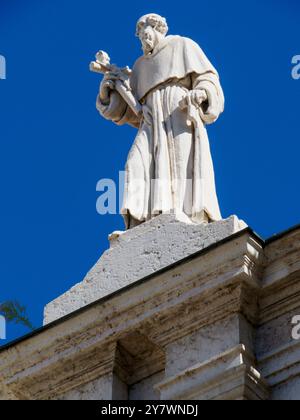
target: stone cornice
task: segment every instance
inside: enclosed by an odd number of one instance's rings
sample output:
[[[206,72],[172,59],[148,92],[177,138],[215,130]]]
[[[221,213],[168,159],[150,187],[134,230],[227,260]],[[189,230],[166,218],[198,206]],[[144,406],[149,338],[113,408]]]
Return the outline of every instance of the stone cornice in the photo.
[[[201,400],[211,400],[217,397],[219,399],[246,399],[250,397],[253,399],[267,399],[269,395],[269,391],[268,386],[259,373],[254,367],[255,362],[252,355],[248,353],[244,345],[239,345],[203,363],[197,364],[162,382],[155,387],[161,392],[163,399],[181,399],[190,400],[194,399]]]
[[[204,325],[208,325],[233,313],[243,313],[251,322],[255,322],[257,315],[257,291],[260,284],[256,274],[260,272],[262,246],[247,230],[218,246],[173,266],[150,278],[105,299],[47,328],[39,334],[28,339],[1,353],[0,378],[18,398],[43,399],[65,392],[81,383],[90,381],[100,375],[112,372],[116,343],[127,335],[137,330],[148,337],[161,348],[173,341]]]

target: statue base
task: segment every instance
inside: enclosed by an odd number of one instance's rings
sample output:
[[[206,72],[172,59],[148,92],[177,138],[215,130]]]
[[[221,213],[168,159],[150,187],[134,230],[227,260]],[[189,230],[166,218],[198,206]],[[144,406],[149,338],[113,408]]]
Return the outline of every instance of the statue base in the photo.
[[[175,264],[212,245],[217,243],[247,227],[245,223],[239,220],[236,216],[232,216],[227,219],[207,224],[200,224],[187,223],[174,214],[163,214],[145,223],[125,232],[115,232],[110,235],[110,248],[101,257],[82,282],[76,285],[64,294],[48,304],[45,308],[44,317],[44,325],[63,317],[99,299],[109,295],[134,283]]]
[[[172,216],[161,216],[116,238],[84,281],[46,307],[46,323],[80,307],[79,311],[74,312],[5,347],[0,348],[0,400],[134,400],[181,400],[300,400],[299,328],[298,322],[300,310],[300,225],[264,241],[235,217],[208,225],[186,225]]]

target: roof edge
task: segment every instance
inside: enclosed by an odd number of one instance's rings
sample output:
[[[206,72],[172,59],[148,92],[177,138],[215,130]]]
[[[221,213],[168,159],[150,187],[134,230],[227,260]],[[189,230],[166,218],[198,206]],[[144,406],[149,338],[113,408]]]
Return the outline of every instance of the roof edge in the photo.
[[[218,247],[247,233],[254,237],[259,242],[263,248],[268,245],[299,229],[300,231],[300,224],[298,224],[286,230],[272,236],[264,241],[254,230],[248,227],[226,238],[180,260],[159,270],[158,271],[138,280],[133,283],[95,301],[69,314],[35,330],[8,343],[0,347],[0,354],[6,350],[11,348],[56,326],[61,324],[65,321],[86,311],[96,306],[109,300],[110,299],[136,287],[146,282],[155,277],[163,274],[169,270],[173,269],[180,265],[188,262],[200,256],[205,254]]]

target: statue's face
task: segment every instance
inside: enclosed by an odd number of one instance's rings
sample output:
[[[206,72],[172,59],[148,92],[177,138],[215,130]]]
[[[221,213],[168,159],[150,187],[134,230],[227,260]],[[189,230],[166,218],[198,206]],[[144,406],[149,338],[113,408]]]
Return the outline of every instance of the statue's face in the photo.
[[[163,35],[154,29],[151,25],[146,23],[140,22],[140,23],[138,27],[138,35],[140,40],[142,44],[142,48],[144,52],[145,55],[148,55],[152,53],[152,52],[163,36]]]

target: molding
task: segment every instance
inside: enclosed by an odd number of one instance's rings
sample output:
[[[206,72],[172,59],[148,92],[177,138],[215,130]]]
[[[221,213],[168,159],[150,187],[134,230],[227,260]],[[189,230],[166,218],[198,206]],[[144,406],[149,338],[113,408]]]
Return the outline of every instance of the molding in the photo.
[[[195,365],[183,371],[177,375],[162,382],[155,387],[161,394],[161,399],[184,400],[195,399],[199,400],[228,399],[248,399],[251,395],[251,399],[263,400],[268,399],[269,395],[268,385],[261,377],[258,371],[253,367],[254,363],[253,357],[246,350],[245,345],[239,345],[226,352],[215,357],[206,362]]]
[[[258,364],[260,368],[262,373],[268,382],[272,387],[277,386],[291,379],[296,376],[300,376],[300,341],[293,341],[288,344],[280,347],[273,351],[266,354],[259,358]]]
[[[184,262],[148,279],[107,298],[80,311],[33,336],[1,352],[0,379],[19,399],[42,399],[53,398],[99,377],[111,373],[122,366],[115,364],[116,350],[119,343],[123,343],[129,335],[137,332],[147,338],[159,351],[153,351],[153,369],[139,361],[139,368],[132,372],[123,370],[127,383],[131,384],[162,369],[165,346],[194,331],[237,313],[242,314],[254,325],[257,319],[259,284],[258,274],[261,268],[263,254],[261,245],[245,231],[242,235],[235,236],[232,240]]]

